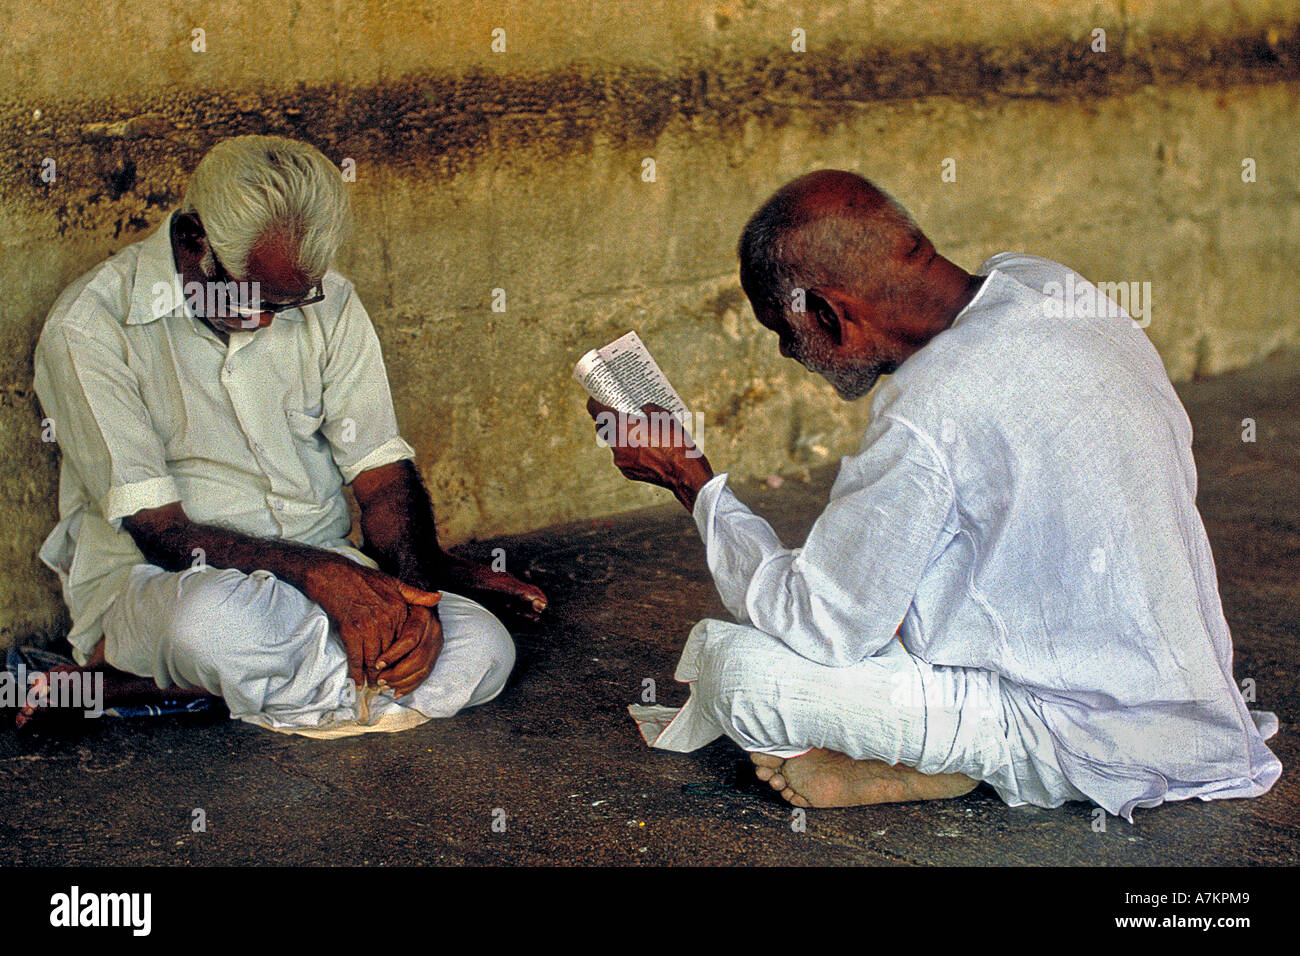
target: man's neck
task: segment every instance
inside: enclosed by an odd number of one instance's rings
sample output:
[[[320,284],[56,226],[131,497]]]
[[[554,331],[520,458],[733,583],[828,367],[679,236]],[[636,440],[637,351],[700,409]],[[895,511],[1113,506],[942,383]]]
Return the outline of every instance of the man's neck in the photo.
[[[924,273],[925,297],[909,323],[890,327],[889,333],[893,340],[892,353],[895,368],[926,345],[939,334],[951,327],[956,318],[976,296],[986,277],[969,274],[951,262],[936,254]]]
[[[944,258],[943,263],[941,292],[938,303],[938,315],[941,326],[940,330],[950,327],[958,316],[975,298],[987,277],[968,273]]]

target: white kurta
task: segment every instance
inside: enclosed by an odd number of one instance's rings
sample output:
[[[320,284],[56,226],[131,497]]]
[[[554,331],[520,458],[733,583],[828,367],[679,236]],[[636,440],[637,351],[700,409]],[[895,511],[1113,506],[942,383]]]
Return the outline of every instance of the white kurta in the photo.
[[[1190,424],[1153,346],[1128,315],[1062,318],[1049,294],[1056,282],[1079,293],[1093,286],[1061,264],[1008,252],[985,262],[983,288],[953,323],[879,384],[861,451],[844,459],[827,506],[801,548],[786,549],[768,524],[737,501],[720,474],[700,493],[694,511],[720,597],[739,623],[773,636],[804,661],[831,668],[853,667],[898,641],[922,665],[978,669],[998,678],[1007,735],[1027,747],[1027,756],[1108,810],[1121,815],[1168,800],[1258,795],[1271,788],[1282,768],[1263,740],[1278,728],[1274,714],[1249,714],[1232,675],[1230,635],[1223,615],[1210,548],[1197,508]],[[685,714],[668,736],[695,746],[722,726],[715,701],[694,701]],[[982,764],[944,768],[979,775]],[[688,675],[700,665],[683,658]]]
[[[74,624],[68,637],[81,663],[103,636],[109,664],[156,680],[159,686],[200,687],[224,697],[234,717],[270,728],[320,736],[397,729],[489,700],[501,690],[514,662],[514,645],[502,624],[476,602],[448,593],[438,607],[446,644],[429,679],[399,703],[381,696],[371,708],[373,724],[359,726],[342,643],[323,609],[269,572],[208,568],[198,554],[191,569],[171,573],[147,563],[120,520],[138,511],[180,501],[189,519],[254,535],[331,549],[374,566],[345,540],[352,524],[342,487],[363,471],[415,456],[399,434],[378,337],[350,282],[332,270],[325,274],[323,302],[280,313],[266,329],[231,332],[227,344],[191,314],[177,275],[169,235],[170,217],[154,233],[82,276],[59,297],[48,318],[35,353],[35,387],[62,451],[58,524],[39,551],[42,560],[58,573]]]
[[[60,446],[59,522],[41,548],[40,558],[59,575],[74,624],[68,638],[81,662],[102,636],[100,617],[125,586],[130,567],[144,560],[120,520],[138,511],[181,501],[190,520],[221,525],[253,535],[323,546],[348,535],[351,521],[341,486],[363,471],[415,455],[400,436],[378,338],[350,282],[332,270],[324,276],[325,301],[278,314],[268,328],[230,333],[228,345],[189,312],[174,261],[167,218],[151,236],[127,247],[71,284],[54,304],[35,349],[35,389]]]

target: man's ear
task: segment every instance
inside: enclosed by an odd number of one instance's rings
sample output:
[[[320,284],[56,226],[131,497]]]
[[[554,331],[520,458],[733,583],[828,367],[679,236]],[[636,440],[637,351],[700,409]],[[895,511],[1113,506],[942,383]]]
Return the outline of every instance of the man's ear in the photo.
[[[176,226],[179,233],[186,238],[204,235],[204,229],[196,212],[179,212],[176,217]]]
[[[806,291],[805,302],[806,310],[818,325],[831,339],[837,346],[843,342],[843,325],[845,317],[842,304],[831,290],[815,288]]]
[[[206,278],[210,279],[217,275],[217,265],[215,256],[197,213],[189,212],[179,214],[176,221],[179,244],[187,253],[199,259],[199,271]]]
[[[178,214],[176,221],[177,233],[180,242],[186,250],[197,255],[203,255],[208,249],[208,242],[205,231],[197,214],[192,212]]]

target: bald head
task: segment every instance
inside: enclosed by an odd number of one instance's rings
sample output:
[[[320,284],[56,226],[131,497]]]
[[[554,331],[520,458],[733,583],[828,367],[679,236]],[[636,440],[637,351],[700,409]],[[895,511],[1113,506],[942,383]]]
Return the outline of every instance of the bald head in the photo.
[[[740,241],[741,282],[750,298],[778,308],[791,301],[793,290],[832,285],[866,299],[896,299],[906,288],[904,260],[925,237],[903,207],[882,190],[854,172],[823,170],[804,175],[781,188],[757,211],[746,226]]]
[[[805,175],[780,188],[753,216],[744,229],[739,246],[742,285],[760,323],[779,335],[781,352],[827,378],[846,399],[865,395],[881,374],[887,374],[947,326],[973,296],[980,281],[940,256],[900,204],[863,177],[851,172],[824,170]]]

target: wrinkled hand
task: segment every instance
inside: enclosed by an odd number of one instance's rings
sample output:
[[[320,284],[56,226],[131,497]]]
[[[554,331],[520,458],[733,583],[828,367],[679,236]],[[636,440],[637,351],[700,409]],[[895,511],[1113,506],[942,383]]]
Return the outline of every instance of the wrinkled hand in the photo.
[[[443,633],[436,607],[412,604],[408,608],[408,614],[401,635],[381,656],[376,666],[379,674],[376,685],[392,690],[399,698],[418,687],[429,675],[443,647],[444,642]]]
[[[304,583],[304,594],[323,608],[338,629],[347,654],[349,674],[359,688],[365,684],[378,685],[381,659],[391,669],[416,649],[423,655],[434,643],[433,660],[442,647],[441,629],[433,610],[442,595],[416,588],[384,573],[339,556],[322,559],[311,568]],[[404,670],[399,673],[399,682],[406,685],[408,673]],[[385,675],[386,684],[393,687],[394,681]],[[436,625],[436,641],[430,634]]]
[[[641,410],[646,417],[659,416],[650,434],[655,443],[635,441],[638,433],[633,417],[617,411],[590,397],[586,407],[596,424],[596,430],[612,447],[615,466],[629,479],[670,489],[688,510],[692,510],[698,492],[713,476],[712,468],[677,420],[665,409],[651,403]]]

